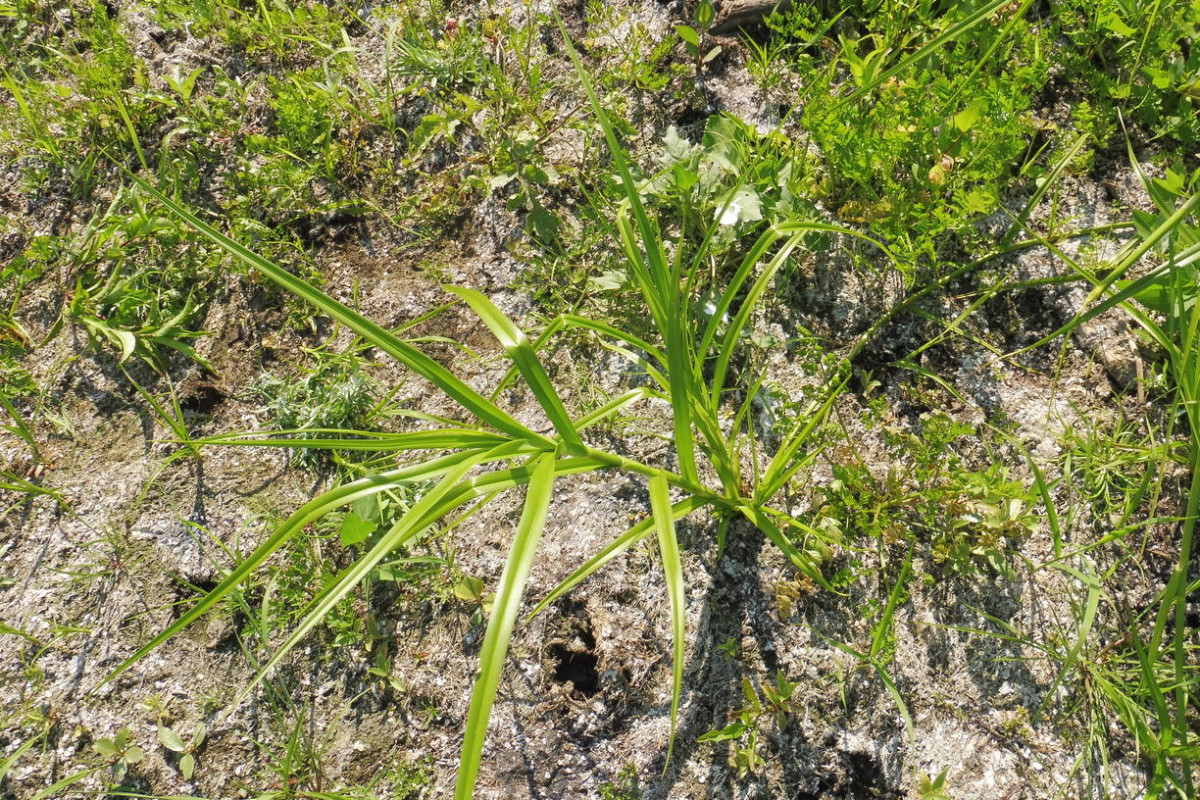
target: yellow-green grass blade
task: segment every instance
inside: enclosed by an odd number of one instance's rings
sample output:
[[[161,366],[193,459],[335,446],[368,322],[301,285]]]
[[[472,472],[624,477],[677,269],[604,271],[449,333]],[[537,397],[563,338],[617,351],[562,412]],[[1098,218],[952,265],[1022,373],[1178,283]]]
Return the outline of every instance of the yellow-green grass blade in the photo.
[[[310,523],[336,509],[358,500],[390,489],[406,481],[431,479],[453,468],[478,454],[469,451],[449,455],[420,464],[366,477],[338,487],[322,494],[307,503],[291,515],[275,532],[240,563],[214,588],[178,619],[143,646],[104,677],[99,685],[106,684],[201,617],[229,595],[270,557]]]
[[[473,796],[492,708],[528,577],[545,523],[555,479],[555,458],[548,454],[534,458],[524,507],[495,596],[491,615],[482,647],[479,670],[472,694],[455,793],[457,800],[469,800]]]
[[[363,581],[380,562],[408,540],[428,527],[427,520],[445,517],[457,504],[447,503],[447,496],[462,480],[471,469],[486,459],[486,454],[475,454],[447,471],[436,485],[424,493],[418,501],[365,553],[349,567],[341,572],[311,605],[300,622],[262,667],[255,678],[239,695],[239,701],[247,695],[300,640],[325,619],[338,602]]]
[[[39,733],[28,738],[17,747],[10,755],[0,762],[0,781],[4,780],[14,764],[29,750],[42,739],[45,733]]]
[[[742,260],[737,270],[731,278],[705,328],[697,351],[705,355],[713,345],[733,303],[737,300],[739,291],[767,250],[783,235],[777,225],[771,225],[758,238]]]
[[[758,301],[769,287],[771,280],[806,234],[818,232],[849,236],[867,243],[877,248],[888,258],[894,260],[894,256],[888,247],[873,237],[843,226],[816,222],[794,221],[773,225],[761,235],[742,262],[723,294],[702,335],[699,353],[705,354],[716,341],[720,326],[735,302],[739,304],[739,311],[721,338],[718,360],[714,373],[712,395],[718,396],[722,388],[735,347],[753,312]],[[762,256],[781,237],[789,237],[762,269],[746,295],[741,295],[741,290]]]
[[[834,591],[810,557],[800,551],[774,522],[762,507],[747,503],[739,506],[738,510],[776,546],[780,551],[784,553],[798,570],[823,588]],[[810,528],[809,533],[813,533]]]
[[[615,221],[623,250],[629,262],[634,282],[637,285],[657,328],[661,329],[666,326],[669,313],[663,293],[662,283],[647,266],[643,254],[643,249],[624,209],[618,213]]]
[[[59,793],[73,785],[104,769],[104,765],[84,768],[57,781],[30,797],[29,800],[42,800],[53,797],[62,797]]]
[[[699,482],[690,412],[692,371],[691,344],[681,330],[685,323],[686,297],[682,297],[677,277],[668,266],[660,236],[645,210],[623,149],[562,20],[557,20],[569,56],[605,136],[620,179],[629,211],[637,225],[636,235],[623,212],[618,214],[617,221],[621,240],[649,309],[666,344],[669,382],[673,414],[675,445],[682,477],[693,484]]]
[[[664,393],[669,392],[669,383],[665,374],[648,361],[632,351],[618,344],[600,339],[601,346],[626,358],[631,364],[635,364],[645,371],[647,375]]]
[[[819,404],[810,405],[807,419],[804,424],[789,436],[775,453],[766,469],[754,495],[754,503],[765,503],[784,487],[803,466],[807,459],[796,459],[798,451],[826,420],[836,400],[841,394],[849,379],[848,373],[838,384],[829,388],[827,397]]]
[[[645,387],[631,390],[609,400],[596,409],[575,421],[574,423],[577,430],[584,430],[600,422],[617,413],[632,403],[650,396],[650,392]]]
[[[1112,268],[1108,276],[1097,285],[1085,300],[1085,304],[1090,304],[1104,294],[1115,282],[1124,277],[1128,270],[1155,247],[1162,239],[1170,234],[1200,207],[1200,192],[1190,198],[1168,217]],[[1176,260],[1181,260],[1187,255],[1193,254],[1200,245],[1194,245],[1178,255]]]
[[[1038,180],[1037,187],[997,246],[996,251],[1002,251],[1011,245],[1016,236],[1026,228],[1029,218],[1047,192],[1057,186],[1058,180],[1070,164],[1080,153],[1091,137],[1086,133],[1082,133],[1064,150],[1062,155],[1045,175]]]
[[[673,652],[671,706],[670,711],[670,734],[666,761],[669,766],[675,740],[683,677],[686,642],[686,608],[683,570],[674,523],[674,517],[669,495],[669,484],[664,476],[655,476],[648,482],[653,521],[658,540],[671,613]]]
[[[643,206],[626,157],[615,130],[595,91],[590,77],[580,58],[562,21],[559,17],[557,22],[569,56],[604,134],[630,210],[638,226],[642,245],[645,249],[645,271],[649,273],[659,304],[669,296],[669,273],[659,237]],[[633,236],[626,237],[623,232],[622,239],[633,245],[632,252],[627,248],[635,265],[642,262]],[[617,215],[619,224],[623,215]]]
[[[1053,565],[1088,588],[1075,641],[1063,660],[1058,673],[1048,689],[1044,693],[1044,698],[1035,713],[1035,717],[1040,715],[1050,703],[1056,700],[1055,693],[1079,658],[1087,641],[1096,618],[1101,594],[1100,583],[1094,575],[1061,563]]]
[[[690,345],[684,335],[682,320],[672,320],[669,327],[664,333],[667,347],[669,392],[672,409],[674,441],[680,473],[684,480],[693,483],[699,483],[696,455],[695,437],[692,430],[694,399],[693,386],[695,361],[690,351]]]
[[[735,448],[727,441],[718,418],[721,411],[705,394],[698,397],[693,395],[694,406],[691,411],[691,418],[700,434],[703,449],[718,476],[722,487],[727,496],[736,497],[741,494],[740,477],[740,466]]]
[[[448,450],[490,448],[512,441],[510,437],[493,432],[473,429],[443,429],[402,433],[392,433],[338,429],[322,429],[312,428],[271,431],[251,431],[187,440],[187,444],[195,446],[210,445],[252,447],[278,447],[298,449],[326,449],[398,452],[417,450]],[[529,455],[541,449],[529,446]],[[306,436],[310,438],[273,438]]]
[[[654,528],[655,522],[653,517],[649,517],[628,529],[585,563],[575,570],[552,590],[530,613],[529,618],[533,617],[585,580],[602,569],[617,557],[648,535]],[[673,520],[678,520],[689,515],[700,508],[710,505],[709,501],[694,496],[690,496],[672,505],[671,514]]]
[[[561,317],[569,327],[589,329],[608,336],[615,340],[623,342],[630,347],[643,351],[655,360],[661,367],[665,367],[667,363],[666,357],[659,348],[634,335],[603,322],[589,319],[578,315],[568,314]]]
[[[1008,354],[1008,358],[1042,346],[1065,334],[1071,333],[1078,327],[1112,308],[1136,298],[1136,295],[1158,283],[1167,272],[1181,261],[1200,254],[1200,245],[1196,245],[1138,279],[1124,284],[1121,288],[1098,303],[1093,302],[1120,279],[1137,260],[1131,261],[1128,256],[1122,259],[1106,279],[1101,280],[1087,272],[1083,276],[1095,282],[1096,287],[1086,300],[1089,307],[1054,332],[1034,343]],[[1144,254],[1143,248],[1139,247],[1135,251]],[[1192,200],[1200,199],[1199,193]],[[1157,230],[1162,231],[1163,225]]]
[[[569,452],[582,453],[585,447],[567,411],[529,340],[521,329],[485,296],[476,290],[460,287],[443,287],[462,298],[475,312],[496,337],[523,376],[551,423],[562,437]]]
[[[260,272],[270,280],[321,310],[357,333],[373,345],[396,358],[418,374],[428,379],[482,422],[511,435],[540,443],[545,450],[553,449],[554,443],[521,425],[508,414],[464,383],[436,361],[363,316],[208,225],[184,207],[142,180],[134,177],[137,184],[180,219],[232,256]]]
[[[736,348],[747,325],[760,299],[769,286],[778,270],[801,241],[802,234],[793,234],[766,264],[741,302],[738,312],[730,323],[722,339],[713,373],[711,393],[714,399],[719,398],[723,390],[728,369]],[[732,290],[725,292],[722,305],[730,298]]]

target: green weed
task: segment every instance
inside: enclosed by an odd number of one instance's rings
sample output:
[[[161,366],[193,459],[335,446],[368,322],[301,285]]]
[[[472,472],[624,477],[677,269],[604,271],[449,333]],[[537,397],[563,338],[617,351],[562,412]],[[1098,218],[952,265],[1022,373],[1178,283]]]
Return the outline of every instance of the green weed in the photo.
[[[784,221],[768,227],[712,299],[713,313],[699,314],[709,277],[704,246],[686,261],[682,251],[668,258],[661,235],[647,214],[622,149],[598,99],[586,83],[596,116],[602,123],[627,200],[615,229],[630,263],[630,273],[653,320],[661,346],[583,317],[564,317],[557,325],[585,328],[612,339],[619,350],[639,349],[655,387],[629,392],[576,419],[570,417],[539,360],[534,344],[481,293],[459,287],[452,290],[478,314],[500,341],[555,429],[553,437],[531,431],[415,348],[221,234],[175,202],[147,187],[165,206],[227,252],[313,304],[438,386],[475,418],[474,424],[457,423],[425,432],[371,437],[370,448],[393,451],[436,448],[442,455],[345,484],[307,504],[190,611],[118,669],[118,673],[212,608],[308,523],[346,504],[416,480],[433,484],[373,545],[316,597],[310,612],[264,666],[267,671],[396,549],[425,535],[433,524],[463,506],[513,487],[527,486],[525,506],[496,595],[483,645],[480,673],[473,696],[458,786],[460,798],[472,794],[491,706],[557,476],[606,469],[626,470],[648,479],[653,515],[618,537],[541,602],[539,610],[651,532],[657,537],[670,597],[674,647],[671,719],[675,720],[682,688],[684,586],[674,522],[702,508],[746,517],[814,581],[825,583],[818,566],[826,537],[769,504],[804,464],[803,448],[835,393],[814,404],[809,414],[794,420],[775,454],[753,476],[743,475],[740,451],[753,443],[740,428],[728,432],[721,424],[733,385],[730,365],[753,308],[790,253],[812,232],[857,233],[818,222]],[[678,473],[589,447],[580,435],[591,425],[648,394],[671,400]],[[716,473],[718,488],[708,487],[700,478],[701,462]],[[294,442],[295,447],[342,446],[353,438],[318,442]],[[473,468],[495,463],[499,468],[473,477]],[[672,502],[672,486],[684,495]]]

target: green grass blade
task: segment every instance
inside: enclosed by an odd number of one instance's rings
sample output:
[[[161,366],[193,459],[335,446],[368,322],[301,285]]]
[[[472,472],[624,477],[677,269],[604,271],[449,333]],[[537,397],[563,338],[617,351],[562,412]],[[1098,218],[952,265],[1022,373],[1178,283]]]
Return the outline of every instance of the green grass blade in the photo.
[[[1065,334],[1069,333],[1099,315],[1132,299],[1145,290],[1157,284],[1175,265],[1200,253],[1200,244],[1187,250],[1137,279],[1123,284],[1120,289],[1099,303],[1094,302],[1126,275],[1129,270],[1149,249],[1143,245],[1135,248],[1119,262],[1104,280],[1080,270],[1085,278],[1094,283],[1095,287],[1086,300],[1087,309],[1052,333],[1038,341],[1005,356],[1009,358],[1040,347]],[[1175,215],[1163,222],[1146,241],[1157,241],[1169,233],[1168,226],[1178,225],[1181,220]],[[1200,194],[1196,194],[1184,207],[1193,207],[1200,199]],[[1155,326],[1143,325],[1153,334]],[[1162,343],[1166,341],[1160,334],[1155,337]],[[1168,352],[1175,350],[1174,346],[1168,346]]]
[[[653,522],[657,535],[669,600],[671,614],[673,647],[672,686],[670,718],[670,735],[665,770],[671,759],[677,728],[678,711],[681,697],[686,643],[686,608],[683,570],[674,523],[674,517],[669,495],[669,485],[665,477],[657,476],[650,479],[649,486]]]
[[[553,443],[521,425],[514,419],[431,358],[371,321],[208,225],[178,203],[142,180],[134,177],[133,181],[172,213],[227,253],[260,272],[270,280],[353,330],[373,345],[399,360],[415,372],[429,380],[481,421],[512,436],[540,442],[545,449],[553,449]]]
[[[30,796],[29,800],[43,800],[59,795],[59,793],[105,768],[104,766],[96,766],[83,769],[65,777],[48,786],[34,795]]]
[[[1045,692],[1043,700],[1038,707],[1034,716],[1039,716],[1051,702],[1055,701],[1055,693],[1079,658],[1089,636],[1097,615],[1101,591],[1099,581],[1092,575],[1064,564],[1055,564],[1056,568],[1075,578],[1088,588],[1075,642],[1064,658],[1058,674]]]
[[[849,380],[849,373],[838,383],[830,387],[828,396],[820,404],[810,405],[805,423],[788,436],[772,458],[754,494],[754,502],[765,503],[787,484],[804,463],[805,459],[796,459],[798,451],[820,427],[825,421],[832,409],[834,403],[841,394]]]
[[[472,694],[455,793],[457,800],[470,800],[474,791],[491,711],[508,651],[509,644],[539,540],[544,527],[555,479],[555,459],[549,454],[536,458],[533,464],[525,504],[496,593],[492,611],[482,647],[479,671]]]
[[[794,234],[789,238],[764,267],[741,302],[740,308],[723,335],[713,373],[711,393],[716,402],[723,390],[728,369],[736,348],[747,325],[760,299],[769,286],[778,270],[800,242],[802,234]],[[741,285],[735,289],[731,286],[726,292],[718,312],[722,315]],[[719,318],[714,314],[714,321]]]
[[[1082,133],[1066,149],[1063,155],[1038,182],[1036,190],[1023,207],[1009,229],[995,248],[999,251],[1003,251],[1011,245],[1015,237],[1026,228],[1029,218],[1047,192],[1057,185],[1058,180],[1070,164],[1079,154],[1090,139],[1089,133]]]
[[[665,342],[674,426],[674,440],[681,474],[687,482],[698,483],[695,440],[691,427],[692,387],[694,359],[689,357],[694,340],[683,331],[688,318],[687,299],[681,292],[678,277],[669,266],[659,233],[644,208],[626,157],[615,130],[596,94],[588,73],[573,45],[565,27],[559,18],[558,23],[569,56],[607,141],[629,210],[637,226],[636,235],[624,214],[618,214],[617,222],[623,244],[646,302]]]
[[[259,568],[262,564],[310,523],[336,509],[360,499],[385,491],[405,481],[429,479],[452,469],[475,454],[469,451],[457,453],[420,464],[363,478],[328,491],[308,502],[289,517],[273,534],[240,563],[214,588],[178,619],[105,676],[98,685],[107,684],[141,659],[200,618],[233,592],[237,586]]]
[[[406,541],[426,528],[429,520],[445,516],[458,505],[446,502],[447,497],[473,467],[485,460],[487,454],[475,454],[470,458],[464,459],[446,472],[436,486],[430,489],[357,561],[338,575],[328,588],[323,591],[295,628],[261,668],[255,678],[239,695],[240,702],[273,668],[278,662],[315,627],[323,621],[341,599],[361,583],[375,566]]]
[[[764,509],[752,504],[742,504],[738,510],[773,543],[780,551],[784,553],[798,570],[817,584],[830,591],[834,590],[811,559],[792,543],[785,533],[771,519]]]
[[[646,353],[657,361],[661,368],[667,365],[666,357],[659,348],[633,335],[606,323],[571,314],[561,317],[569,327],[589,329],[608,336],[629,346]]]
[[[476,313],[496,337],[523,376],[551,423],[559,433],[570,452],[582,453],[585,448],[580,436],[528,338],[510,319],[485,296],[476,290],[458,287],[442,287],[460,296]]]
[[[252,431],[186,440],[193,446],[209,445],[251,447],[277,447],[297,449],[326,449],[401,452],[416,450],[486,449],[511,441],[510,437],[488,431],[467,429],[443,429],[402,433],[313,428],[273,431]],[[273,438],[271,437],[311,435],[313,438]],[[530,447],[528,455],[540,451]],[[327,437],[323,434],[341,434]]]
[[[0,782],[4,781],[8,773],[18,760],[39,741],[44,737],[45,733],[38,733],[22,742],[10,755],[0,762]]]
[[[708,322],[701,337],[698,352],[706,355],[715,341],[722,326],[733,304],[738,301],[741,288],[765,253],[782,235],[778,227],[773,225],[762,233],[740,263],[738,269],[732,277]]]
[[[600,570],[635,544],[645,538],[654,527],[655,522],[653,517],[649,517],[628,529],[599,552],[574,571],[554,588],[530,613],[530,619],[535,616],[579,584]],[[711,503],[707,501],[693,496],[671,505],[671,515],[674,520],[678,520]]]
[[[575,425],[578,430],[583,430],[604,420],[636,401],[650,396],[650,392],[644,388],[631,390],[609,400],[599,407],[586,415],[575,421]]]

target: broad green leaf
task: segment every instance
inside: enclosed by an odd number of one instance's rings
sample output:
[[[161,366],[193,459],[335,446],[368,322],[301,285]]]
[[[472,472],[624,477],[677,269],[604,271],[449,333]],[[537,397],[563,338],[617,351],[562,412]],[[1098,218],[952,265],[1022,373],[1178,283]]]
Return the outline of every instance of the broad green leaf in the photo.
[[[719,225],[728,226],[746,222],[762,221],[761,201],[757,193],[748,189],[740,189],[724,204],[719,209],[717,220]]]
[[[497,590],[492,612],[482,646],[479,671],[472,694],[455,793],[457,800],[469,800],[473,796],[491,711],[527,580],[544,526],[555,479],[555,458],[547,453],[534,459],[524,507]]]
[[[169,727],[165,726],[160,723],[157,727],[157,738],[160,744],[167,749],[177,753],[183,753],[187,748],[181,737]]]
[[[686,641],[686,608],[682,565],[675,532],[674,519],[669,494],[669,484],[664,476],[656,476],[650,479],[649,490],[654,524],[657,535],[671,611],[673,650],[672,689],[670,719],[670,738],[668,746],[667,762],[669,766],[674,744],[682,686]]]
[[[613,291],[623,289],[628,283],[628,279],[626,273],[622,270],[608,270],[596,276],[589,278],[588,282],[591,287],[599,291]]]
[[[675,25],[676,34],[691,48],[699,49],[699,37],[698,33],[693,27],[686,25]]]
[[[710,731],[696,738],[698,742],[716,742],[727,741],[737,739],[747,732],[748,728],[746,724],[740,721],[736,721],[718,730]]]
[[[185,780],[191,780],[193,776],[195,767],[195,758],[190,752],[182,756],[179,763],[180,772]]]
[[[456,597],[467,602],[477,602],[481,600],[484,595],[484,589],[485,587],[483,579],[475,576],[462,575],[455,582],[453,588],[453,592]]]
[[[1134,28],[1129,26],[1110,8],[1099,15],[1098,20],[1099,24],[1113,33],[1120,37],[1127,38],[1134,36],[1138,31]]]
[[[953,122],[956,129],[961,132],[965,132],[971,129],[987,110],[987,102],[985,98],[977,98],[972,102],[962,111],[955,115]]]
[[[339,533],[340,542],[345,546],[352,546],[365,541],[378,526],[374,520],[365,519],[352,510],[344,517]]]
[[[97,740],[93,744],[93,749],[100,755],[106,758],[115,758],[120,752],[114,741],[107,738],[102,738]]]
[[[664,166],[684,166],[678,162],[688,161],[699,151],[698,147],[679,134],[677,127],[671,124],[663,137],[663,149],[661,159]]]
[[[129,359],[135,351],[137,346],[137,340],[134,334],[127,330],[111,328],[104,329],[113,337],[118,344],[121,350],[121,354],[117,363],[123,363]]]

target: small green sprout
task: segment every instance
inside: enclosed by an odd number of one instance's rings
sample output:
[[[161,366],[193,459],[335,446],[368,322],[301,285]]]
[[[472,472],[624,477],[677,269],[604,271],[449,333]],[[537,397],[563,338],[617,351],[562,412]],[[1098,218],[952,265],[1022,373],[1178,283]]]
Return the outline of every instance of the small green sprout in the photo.
[[[132,733],[127,726],[117,731],[112,738],[101,738],[94,743],[93,749],[103,757],[109,760],[111,776],[115,782],[119,784],[123,782],[128,772],[129,768],[141,762],[145,756],[144,750],[132,742]]]

